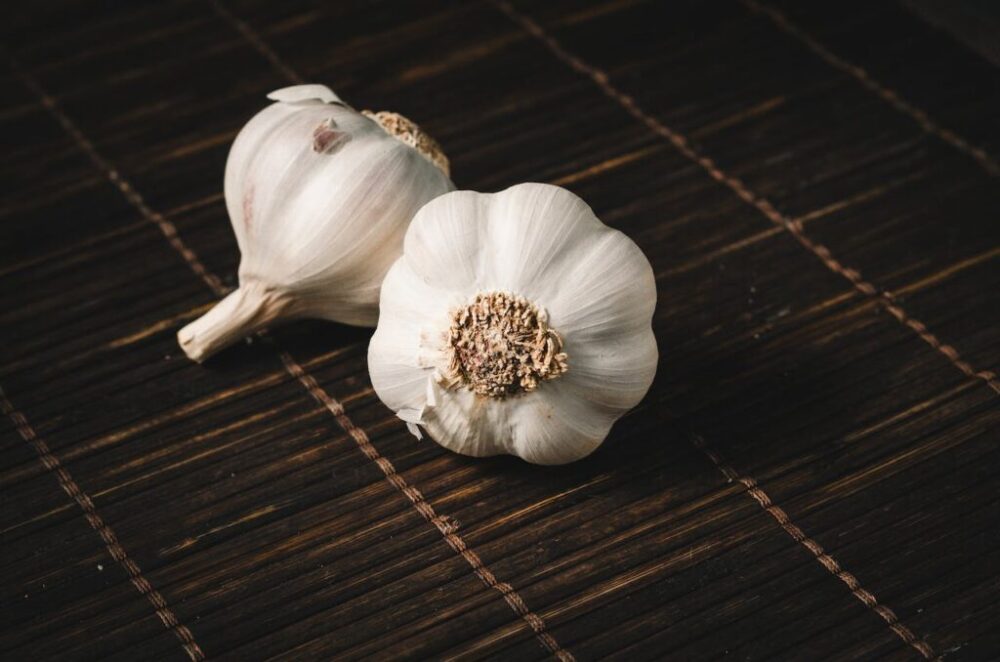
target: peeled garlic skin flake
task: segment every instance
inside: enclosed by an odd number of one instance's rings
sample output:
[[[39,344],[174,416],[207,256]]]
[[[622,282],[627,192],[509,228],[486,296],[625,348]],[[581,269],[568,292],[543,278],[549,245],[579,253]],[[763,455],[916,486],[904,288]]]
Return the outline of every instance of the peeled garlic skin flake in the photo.
[[[528,182],[491,195],[459,190],[434,199],[419,211],[406,234],[403,253],[389,271],[382,287],[379,323],[369,346],[368,365],[375,392],[419,436],[419,425],[441,446],[472,457],[511,454],[537,464],[563,464],[587,456],[603,442],[614,422],[643,398],[652,383],[659,355],[651,325],[656,299],[654,272],[641,250],[625,234],[604,225],[578,196],[556,186]]]
[[[448,176],[447,160],[435,143],[408,120],[392,113],[359,113],[339,100],[332,91],[322,85],[300,85],[272,92],[268,97],[276,101],[247,122],[231,148],[225,171],[225,201],[241,254],[238,288],[204,316],[182,329],[177,337],[187,356],[199,362],[230,344],[280,320],[305,317],[326,319],[358,326],[374,326],[377,319],[379,289],[386,271],[400,254],[406,227],[423,204],[455,188]]]

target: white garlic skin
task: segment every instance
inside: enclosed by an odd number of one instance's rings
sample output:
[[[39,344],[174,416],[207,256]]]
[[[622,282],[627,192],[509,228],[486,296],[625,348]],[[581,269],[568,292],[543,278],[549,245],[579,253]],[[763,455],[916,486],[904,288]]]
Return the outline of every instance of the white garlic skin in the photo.
[[[428,201],[455,188],[447,174],[447,160],[437,151],[438,163],[385,131],[378,123],[342,103],[330,89],[319,85],[301,85],[276,91],[268,97],[276,101],[253,117],[239,133],[230,151],[225,170],[225,201],[241,254],[239,273],[240,288],[201,318],[178,332],[179,343],[191,360],[201,361],[228,345],[278,321],[296,318],[319,318],[359,326],[374,326],[377,319],[379,290],[386,271],[401,252],[403,236],[414,214]]]
[[[642,400],[654,378],[659,354],[651,324],[657,296],[654,273],[645,255],[628,237],[600,222],[587,204],[568,191],[555,186],[528,183],[492,195],[460,190],[434,199],[419,211],[406,234],[403,253],[388,273],[382,287],[380,319],[368,351],[369,372],[376,394],[419,436],[418,424],[440,445],[461,454],[476,456],[511,454],[540,465],[565,464],[589,455],[603,442],[615,421]],[[524,297],[546,315],[549,327],[560,335],[567,358],[567,371],[529,391],[500,398],[478,395],[462,383],[456,386],[447,379],[449,330],[453,312],[470,303],[478,294],[501,291]]]

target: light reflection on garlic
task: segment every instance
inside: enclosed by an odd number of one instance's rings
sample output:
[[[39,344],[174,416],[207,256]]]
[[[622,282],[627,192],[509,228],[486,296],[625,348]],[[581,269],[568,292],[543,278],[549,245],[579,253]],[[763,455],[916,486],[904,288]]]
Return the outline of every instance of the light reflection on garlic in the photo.
[[[391,268],[382,287],[379,323],[369,349],[369,368],[375,392],[419,437],[421,425],[438,444],[473,457],[509,453],[539,464],[563,464],[586,456],[601,444],[615,421],[643,398],[653,380],[658,354],[651,321],[656,299],[655,281],[649,262],[630,238],[602,224],[584,202],[565,189],[543,184],[522,184],[493,195],[460,190],[437,198],[421,208],[407,232],[402,256]]]
[[[239,272],[240,288],[178,334],[179,343],[189,357],[199,362],[230,344],[282,319],[313,317],[362,326],[373,326],[377,318],[379,289],[385,273],[401,252],[403,236],[410,221],[424,203],[454,188],[448,176],[448,162],[437,144],[406,118],[389,112],[359,113],[339,100],[333,92],[322,85],[301,85],[275,91],[268,97],[275,101],[249,121],[237,137],[228,157],[225,176],[225,200],[242,257]]]

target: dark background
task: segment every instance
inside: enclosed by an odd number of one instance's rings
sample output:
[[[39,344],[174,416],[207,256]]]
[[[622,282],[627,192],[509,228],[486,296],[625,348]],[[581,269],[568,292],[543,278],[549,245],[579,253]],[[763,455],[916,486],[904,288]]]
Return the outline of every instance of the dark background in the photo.
[[[0,223],[0,380],[2,655],[9,659],[391,658],[404,657],[688,659],[994,659],[1000,654],[998,489],[1000,210],[1000,74],[997,69],[997,13],[988,2],[754,2],[341,3],[225,1],[24,3],[5,19],[0,120],[4,146]],[[411,116],[444,145],[459,187],[490,191],[528,180],[568,186],[645,249],[659,278],[655,328],[662,356],[654,388],[592,457],[570,466],[540,469],[513,458],[471,460],[415,440],[374,396],[365,372],[368,331],[318,322],[296,323],[195,366],[176,348],[174,334],[233,285],[238,256],[220,194],[227,146],[269,91],[298,80],[325,83],[358,108],[389,109]]]

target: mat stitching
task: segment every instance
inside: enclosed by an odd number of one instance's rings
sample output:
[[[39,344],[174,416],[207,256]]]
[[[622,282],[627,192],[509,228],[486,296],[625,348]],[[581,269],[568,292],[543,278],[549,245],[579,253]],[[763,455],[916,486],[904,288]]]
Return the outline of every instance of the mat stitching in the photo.
[[[24,415],[13,406],[2,387],[0,387],[0,409],[14,424],[20,436],[34,449],[45,469],[55,475],[61,488],[81,509],[89,525],[98,533],[110,555],[126,572],[132,585],[150,602],[163,625],[177,636],[190,659],[196,661],[205,660],[205,655],[195,640],[190,630],[178,620],[163,596],[144,576],[140,568],[127,553],[110,527],[97,512],[95,505],[87,493],[82,490],[70,473],[52,452],[45,441],[39,437]]]
[[[681,136],[641,110],[633,99],[612,85],[607,74],[568,52],[533,20],[517,11],[505,0],[493,0],[493,4],[512,20],[545,45],[560,60],[576,71],[592,79],[605,94],[620,104],[631,114],[674,145],[683,155],[699,164],[715,180],[726,185],[745,201],[753,205],[770,219],[793,234],[800,243],[820,258],[827,266],[848,279],[857,289],[871,296],[877,294],[876,288],[861,278],[858,272],[844,267],[834,259],[826,247],[813,242],[803,235],[801,222],[789,219],[776,210],[770,202],[753,194],[740,180],[725,174],[711,159],[700,154]],[[706,453],[727,479],[740,481],[749,493],[782,527],[794,539],[808,549],[829,572],[845,583],[855,596],[882,618],[897,636],[928,659],[933,656],[933,650],[903,625],[889,608],[879,604],[873,594],[862,588],[856,578],[842,569],[836,561],[794,524],[783,510],[772,504],[769,498],[756,484],[753,478],[740,476],[718,456],[708,451],[703,442],[696,442],[696,446]],[[982,378],[1000,394],[1000,385],[995,382],[991,372],[986,378],[980,373],[974,373],[966,362],[956,363],[957,353],[953,348],[944,345],[919,322],[910,318],[890,300],[887,308],[892,315],[919,333],[922,338],[951,359],[965,374]]]
[[[920,321],[908,315],[888,290],[880,290],[863,278],[859,272],[840,263],[825,245],[812,241],[805,233],[802,221],[790,218],[778,211],[770,201],[752,192],[742,180],[727,174],[710,158],[702,154],[682,135],[676,132],[642,110],[634,99],[614,86],[606,73],[590,65],[567,51],[532,19],[518,12],[505,0],[493,0],[493,4],[529,33],[544,44],[561,61],[577,72],[590,78],[605,95],[618,103],[635,118],[642,122],[654,132],[667,140],[683,155],[700,166],[716,181],[726,186],[747,203],[754,207],[775,224],[789,232],[799,243],[821,261],[831,271],[847,279],[856,290],[866,296],[871,297],[895,319],[909,328],[930,346],[944,356],[967,377],[981,380],[996,393],[1000,395],[1000,384],[995,373],[988,370],[978,371],[960,356],[954,347],[943,342]]]
[[[512,610],[526,622],[546,649],[561,660],[573,660],[572,655],[561,647],[547,631],[543,619],[532,612],[518,592],[508,583],[499,581],[479,557],[457,533],[457,523],[450,518],[438,515],[419,490],[409,485],[387,458],[383,457],[370,441],[366,433],[348,418],[342,405],[319,386],[315,379],[304,371],[285,350],[281,350],[279,355],[289,372],[298,379],[314,398],[329,410],[343,429],[349,434],[366,457],[378,465],[388,481],[408,499],[421,516],[439,530],[448,545],[468,563],[476,575],[486,586],[499,592]]]
[[[390,484],[405,496],[421,516],[439,530],[448,545],[468,563],[477,577],[489,588],[499,592],[512,611],[527,624],[541,644],[555,657],[568,662],[575,658],[547,632],[544,620],[530,609],[517,591],[508,583],[499,581],[480,558],[456,532],[458,525],[453,518],[438,515],[419,490],[409,484],[397,471],[392,463],[375,449],[364,431],[356,426],[347,415],[341,403],[327,393],[288,352],[280,348],[274,340],[265,334],[258,334],[274,345],[286,370],[300,382],[315,399],[332,413],[340,426],[349,434],[364,454],[378,466]],[[148,206],[141,194],[107,161],[46,92],[26,73],[14,66],[18,75],[41,99],[44,106],[79,144],[95,164],[146,219],[157,225],[174,249],[179,253],[195,274],[199,276],[217,296],[225,295],[228,291],[219,278],[209,271],[195,254],[181,239],[174,224]]]
[[[215,294],[220,295],[225,294],[227,290],[218,277],[211,273],[193,252],[182,241],[174,224],[149,207],[142,196],[124,179],[112,165],[103,158],[92,143],[57,105],[55,101],[37,82],[34,78],[21,69],[17,63],[12,61],[9,65],[21,81],[38,96],[43,106],[86,153],[92,162],[110,180],[145,219],[150,220],[156,225],[170,244],[181,256],[198,277],[202,279]]]
[[[812,554],[816,561],[848,587],[853,596],[883,619],[891,630],[902,640],[926,659],[933,659],[935,655],[934,650],[905,626],[888,606],[879,603],[876,597],[862,586],[859,580],[851,573],[843,569],[839,563],[823,549],[819,543],[804,533],[800,527],[793,523],[784,509],[774,503],[769,496],[757,483],[753,477],[739,475],[731,465],[722,458],[720,454],[708,447],[704,439],[699,435],[691,435],[690,438],[694,446],[704,453],[719,471],[731,482],[738,482],[743,485],[747,492],[779,525],[792,539],[803,546]]]
[[[209,3],[220,17],[232,24],[235,29],[282,75],[297,85],[306,82],[296,71],[286,64],[250,26],[234,15],[217,0],[209,0]]]
[[[740,0],[748,10],[767,16],[775,26],[799,41],[831,66],[846,73],[856,79],[859,83],[898,111],[910,117],[927,133],[937,137],[973,159],[992,176],[1000,176],[1000,165],[984,149],[974,146],[953,131],[938,124],[923,110],[906,100],[897,92],[872,77],[867,70],[835,54],[815,38],[790,20],[780,11],[768,5],[760,3],[755,0]]]

